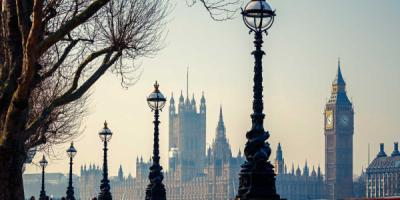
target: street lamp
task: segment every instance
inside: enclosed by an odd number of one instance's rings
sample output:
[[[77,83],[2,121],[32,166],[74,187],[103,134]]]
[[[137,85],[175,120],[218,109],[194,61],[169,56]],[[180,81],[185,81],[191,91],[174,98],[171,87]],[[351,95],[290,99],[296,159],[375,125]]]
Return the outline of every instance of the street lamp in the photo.
[[[67,200],[75,200],[74,193],[74,189],[72,185],[72,172],[73,158],[76,154],[77,152],[73,145],[73,143],[72,141],[70,146],[66,151],[70,159],[70,164],[69,162],[70,167],[69,172],[69,184],[67,188],[66,197]]]
[[[110,200],[112,199],[108,177],[107,155],[107,144],[110,140],[112,136],[112,132],[111,131],[107,126],[107,122],[104,122],[104,128],[100,130],[99,135],[100,139],[102,140],[104,144],[104,149],[103,147],[104,152],[103,165],[103,178],[101,181],[100,190],[101,190],[99,195],[98,198],[100,200]]]
[[[48,164],[48,161],[46,160],[44,155],[43,154],[42,160],[39,161],[39,163],[42,168],[42,182],[41,189],[40,193],[39,200],[46,200],[47,198],[45,190],[45,169]]]
[[[251,0],[245,7],[241,14],[242,14],[245,25],[250,29],[250,33],[254,31],[255,37],[254,43],[255,49],[252,53],[255,59],[254,71],[253,102],[253,113],[251,114],[252,124],[251,130],[247,132],[246,136],[247,140],[244,151],[246,158],[245,163],[241,166],[241,170],[239,176],[239,188],[237,198],[243,200],[248,200],[253,199],[262,200],[267,199],[271,200],[280,199],[280,196],[276,193],[275,182],[275,176],[272,165],[268,160],[271,153],[271,149],[267,140],[270,136],[268,132],[264,130],[263,123],[265,116],[263,112],[263,88],[262,84],[263,80],[262,75],[262,56],[266,53],[261,49],[263,41],[262,38],[262,33],[267,33],[267,31],[272,25],[274,21],[275,13],[270,4],[263,0]]]
[[[162,168],[160,164],[159,147],[159,123],[160,125],[159,116],[159,110],[160,112],[166,103],[166,99],[163,95],[159,90],[159,86],[156,80],[154,87],[154,91],[148,96],[147,100],[148,104],[152,111],[154,111],[154,116],[155,120],[153,121],[154,125],[154,135],[153,158],[152,156],[153,163],[150,169],[149,178],[150,182],[146,189],[146,195],[145,200],[166,200],[166,192],[165,187],[162,182],[164,177],[163,178]]]

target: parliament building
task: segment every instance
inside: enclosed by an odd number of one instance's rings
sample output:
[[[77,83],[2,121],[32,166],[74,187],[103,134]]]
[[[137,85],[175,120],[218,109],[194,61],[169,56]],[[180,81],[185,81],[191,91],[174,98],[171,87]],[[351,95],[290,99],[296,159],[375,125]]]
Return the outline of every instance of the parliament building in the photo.
[[[169,117],[168,168],[164,169],[164,183],[167,193],[167,200],[220,200],[233,199],[237,193],[239,168],[246,158],[239,152],[236,156],[232,155],[231,147],[226,136],[226,131],[221,107],[214,139],[211,145],[207,149],[206,140],[206,115],[207,111],[206,100],[203,93],[198,107],[194,96],[190,99],[187,93],[185,98],[181,92],[177,104],[172,94],[169,104]],[[275,162],[276,184],[277,191],[282,198],[298,200],[313,199],[341,199],[353,196],[353,147],[354,115],[353,106],[346,94],[346,84],[343,78],[339,62],[336,77],[332,84],[331,96],[326,104],[324,114],[325,156],[325,175],[323,175],[319,166],[310,168],[306,162],[301,170],[299,165],[296,170],[293,163],[289,171],[283,158],[282,145],[278,145]],[[117,177],[111,177],[111,187],[113,198],[118,199],[135,200],[144,199],[146,187],[149,182],[148,177],[151,160],[136,159],[136,176],[124,177],[121,167]],[[90,199],[98,194],[101,172],[98,167],[90,166],[81,168],[80,189],[80,199]]]
[[[238,184],[238,175],[240,170],[240,166],[244,161],[244,155],[239,151],[237,155],[233,156],[229,142],[226,136],[226,130],[221,106],[216,129],[215,137],[211,145],[206,150],[206,101],[203,93],[200,100],[200,104],[198,112],[194,96],[190,101],[187,95],[185,99],[181,93],[179,100],[177,110],[173,95],[170,100],[169,113],[169,168],[164,173],[164,183],[167,193],[167,199],[172,200],[224,200],[234,198],[237,192]],[[145,190],[149,182],[148,177],[151,160],[145,160],[141,157],[136,159],[136,177],[129,175],[125,178],[121,166],[117,177],[112,177],[110,181],[113,199],[136,200],[140,200],[145,199]],[[95,197],[99,192],[99,185],[101,178],[101,172],[98,167],[90,165],[89,168],[85,166],[81,168],[80,188],[80,198],[85,200]]]

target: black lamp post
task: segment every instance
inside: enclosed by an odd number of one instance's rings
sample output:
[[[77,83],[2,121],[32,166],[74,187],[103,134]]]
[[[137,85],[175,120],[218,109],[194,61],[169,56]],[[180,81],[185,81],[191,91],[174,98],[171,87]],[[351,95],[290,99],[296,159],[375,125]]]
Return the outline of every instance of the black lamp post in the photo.
[[[237,198],[243,200],[267,200],[265,199],[271,200],[280,199],[280,196],[276,193],[275,182],[275,176],[272,165],[268,160],[271,153],[271,149],[267,140],[270,136],[268,132],[264,130],[263,123],[265,116],[263,112],[263,88],[262,84],[263,80],[262,75],[262,57],[265,53],[261,48],[263,43],[262,34],[267,32],[274,22],[275,12],[269,4],[264,0],[251,0],[242,11],[242,14],[245,25],[250,29],[250,33],[254,31],[255,37],[255,42],[254,40],[255,49],[252,53],[255,59],[254,71],[253,102],[253,113],[251,114],[252,124],[251,130],[247,132],[246,136],[247,140],[244,151],[246,157],[246,161],[241,167],[239,182],[239,188]]]
[[[69,184],[67,188],[66,197],[67,200],[75,200],[74,193],[74,189],[72,185],[72,172],[73,158],[76,154],[77,152],[73,145],[73,143],[72,141],[70,146],[66,151],[70,159],[69,166]]]
[[[146,189],[146,195],[145,200],[166,200],[166,192],[165,187],[162,182],[164,177],[163,178],[162,168],[160,164],[159,147],[159,123],[160,125],[159,117],[159,113],[165,105],[166,99],[163,95],[159,90],[159,86],[157,81],[154,86],[154,91],[148,96],[147,100],[148,104],[152,111],[154,111],[154,116],[155,120],[153,121],[154,125],[154,135],[153,158],[152,156],[153,163],[150,169],[149,178],[150,182]]]
[[[112,136],[112,132],[111,131],[107,126],[107,122],[104,123],[104,127],[99,133],[99,135],[104,144],[104,149],[103,147],[104,152],[103,171],[103,178],[101,181],[100,190],[101,190],[99,195],[98,198],[100,200],[110,200],[112,199],[108,177],[107,155],[107,144],[110,140]]]
[[[45,190],[45,169],[48,164],[48,161],[46,160],[44,155],[43,154],[42,160],[39,161],[39,163],[42,168],[42,182],[41,189],[40,193],[39,200],[46,200],[47,198]]]

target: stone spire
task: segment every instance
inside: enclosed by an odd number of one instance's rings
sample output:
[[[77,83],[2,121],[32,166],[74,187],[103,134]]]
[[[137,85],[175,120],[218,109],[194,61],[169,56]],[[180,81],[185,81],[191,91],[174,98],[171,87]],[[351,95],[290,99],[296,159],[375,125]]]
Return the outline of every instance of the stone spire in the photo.
[[[194,92],[192,95],[191,105],[193,110],[196,112],[196,103],[194,95]]]
[[[333,82],[333,85],[340,85],[344,86],[345,84],[344,78],[343,78],[341,70],[341,66],[340,57],[338,60],[338,66],[337,73],[336,77]]]
[[[217,137],[215,138],[226,138],[225,133],[226,129],[225,128],[223,117],[222,109],[222,105],[221,107],[220,105],[219,118],[217,129]]]
[[[329,100],[329,103],[332,104],[351,105],[351,103],[347,96],[346,91],[346,84],[343,77],[341,70],[341,64],[339,59],[338,61],[338,67],[336,76],[332,84],[332,89],[331,96]]]
[[[206,101],[204,96],[204,92],[202,92],[202,96],[200,102],[200,106],[199,110],[200,108],[200,113],[203,114],[207,113],[206,112]]]
[[[187,68],[186,87],[186,98],[185,102],[186,106],[190,107],[188,106],[190,106],[189,103],[190,105],[189,94],[189,72],[188,68]]]
[[[221,160],[224,162],[229,162],[229,161],[232,156],[230,146],[226,137],[226,131],[223,119],[222,110],[222,105],[220,108],[219,119],[218,124],[216,130],[216,136],[213,143],[213,156],[215,160]]]
[[[202,102],[200,103],[205,103],[205,101],[206,101],[204,96],[204,92],[202,92],[202,96],[200,101]]]
[[[119,181],[123,181],[124,179],[123,170],[122,169],[122,165],[120,165],[118,172],[118,179]]]
[[[301,176],[301,171],[299,165],[298,166],[296,172],[296,176]]]
[[[184,102],[184,99],[182,89],[181,92],[179,99],[179,102],[182,103]]]
[[[320,166],[321,165],[318,165],[317,174],[318,177],[322,177]]]
[[[170,104],[174,104],[175,103],[173,95],[173,92],[171,93]]]
[[[278,146],[276,152],[276,160],[281,161],[283,160],[283,155],[281,145],[279,141]]]
[[[182,91],[182,89],[180,94],[178,107],[179,113],[182,113],[184,110],[184,99]]]
[[[303,169],[303,175],[305,176],[309,176],[309,170],[307,162],[307,159],[305,162],[305,165]]]
[[[317,175],[313,164],[311,175],[312,177],[316,177]]]
[[[169,112],[172,116],[173,115],[176,113],[175,103],[173,95],[173,92],[171,95],[170,102]]]

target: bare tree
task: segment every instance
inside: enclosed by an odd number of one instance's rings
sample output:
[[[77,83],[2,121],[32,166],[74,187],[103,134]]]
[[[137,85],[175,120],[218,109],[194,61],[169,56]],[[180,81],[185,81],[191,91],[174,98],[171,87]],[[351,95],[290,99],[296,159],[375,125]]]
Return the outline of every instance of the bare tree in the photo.
[[[75,136],[79,128],[79,119],[85,111],[85,104],[90,87],[107,71],[117,74],[124,87],[131,85],[137,80],[137,68],[134,64],[138,58],[154,55],[160,49],[164,34],[163,29],[168,8],[168,0],[17,0],[1,0],[0,23],[0,200],[20,200],[24,199],[22,176],[23,164],[27,157],[28,150],[34,148],[45,149],[55,144],[63,143]],[[239,1],[221,0],[199,0],[214,20],[230,19],[236,10],[231,8]],[[195,5],[196,0],[187,0],[189,6]]]
[[[0,38],[0,169],[0,199],[24,199],[22,179],[22,169],[28,150],[35,147],[44,148],[64,142],[74,136],[79,127],[79,118],[85,111],[86,94],[91,86],[108,70],[119,75],[124,86],[132,84],[135,80],[135,68],[133,64],[136,59],[153,54],[161,48],[160,43],[163,38],[163,29],[168,8],[168,2],[164,0],[136,0],[132,1],[118,0],[39,0],[31,1],[25,0],[19,1],[3,0],[0,24],[1,31]]]
[[[207,11],[212,19],[216,21],[222,21],[232,19],[237,12],[239,8],[239,4],[241,4],[243,0],[185,0],[187,5],[190,7],[194,6],[196,3],[200,3]]]

